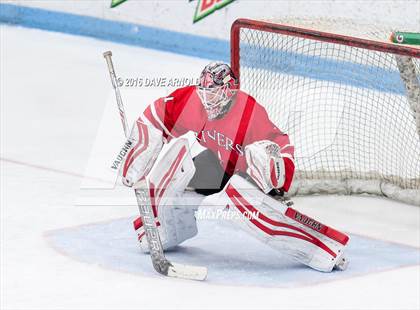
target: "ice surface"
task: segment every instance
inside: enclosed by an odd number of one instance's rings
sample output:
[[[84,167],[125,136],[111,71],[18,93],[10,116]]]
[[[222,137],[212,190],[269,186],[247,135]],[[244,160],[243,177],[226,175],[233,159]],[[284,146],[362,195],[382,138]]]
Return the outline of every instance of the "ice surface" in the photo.
[[[417,248],[397,244],[355,235],[350,235],[351,241],[345,255],[350,261],[349,267],[345,272],[337,271],[330,273],[324,273],[313,270],[296,262],[231,226],[228,221],[204,220],[198,222],[199,232],[198,236],[171,250],[166,255],[170,261],[208,267],[209,271],[207,282],[213,284],[270,287],[296,287],[321,283],[336,280],[340,280],[387,270],[420,264],[420,256]],[[148,277],[159,277],[152,267],[149,255],[141,253],[131,226],[133,218],[126,218],[102,223],[92,224],[49,232],[47,236],[54,248],[78,260],[99,265],[105,268],[129,272]]]
[[[102,52],[109,49],[113,50],[116,69],[122,76],[189,76],[198,74],[206,60],[187,57],[61,34],[0,25],[0,40],[1,74],[0,78],[1,118],[1,174],[0,309],[140,309],[163,308],[195,309],[199,308],[270,309],[419,309],[420,265],[397,267],[418,261],[420,242],[420,208],[374,197],[299,197],[295,199],[296,208],[309,215],[353,235],[351,251],[355,251],[348,273],[353,273],[364,265],[371,271],[380,271],[394,265],[394,270],[375,272],[356,277],[342,276],[340,280],[315,283],[315,279],[335,279],[339,273],[321,274],[292,263],[280,264],[275,259],[280,256],[252,242],[248,250],[239,233],[203,223],[200,236],[181,247],[179,254],[171,253],[170,257],[185,262],[202,259],[211,265],[209,284],[163,278],[148,272],[150,265],[148,258],[137,252],[134,235],[130,240],[131,222],[127,219],[136,216],[137,208],[131,204],[77,204],[83,175],[93,147],[106,104],[113,95]],[[122,94],[127,105],[135,108],[135,102],[146,96],[155,97],[166,93],[170,89],[148,90],[138,88],[129,91],[124,88]],[[242,252],[227,257],[223,256],[231,245]],[[132,109],[128,118],[133,120],[136,112]],[[398,242],[406,246],[394,246],[387,242]],[[296,279],[287,267],[296,270]],[[256,249],[261,250],[262,256],[255,255]],[[414,253],[407,246],[416,247]],[[370,238],[385,240],[373,242]],[[241,269],[252,274],[250,278]],[[96,224],[102,221],[109,224]],[[310,285],[302,286],[305,281]]]

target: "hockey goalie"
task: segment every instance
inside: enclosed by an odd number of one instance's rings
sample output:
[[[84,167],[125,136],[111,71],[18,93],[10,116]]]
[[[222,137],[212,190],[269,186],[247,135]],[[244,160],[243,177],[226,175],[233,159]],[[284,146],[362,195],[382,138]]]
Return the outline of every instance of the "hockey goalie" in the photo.
[[[155,220],[164,250],[172,248],[197,234],[195,212],[199,206],[183,206],[180,197],[188,186],[204,196],[212,195],[220,205],[239,215],[235,223],[242,229],[269,246],[289,255],[297,261],[319,271],[329,272],[335,268],[344,270],[348,263],[343,253],[349,239],[345,234],[304,215],[291,207],[292,203],[283,196],[290,188],[294,172],[294,149],[287,134],[283,132],[271,122],[266,111],[253,97],[238,89],[238,83],[231,69],[227,64],[216,62],[208,64],[201,73],[199,85],[183,87],[149,105],[138,119],[130,135],[132,146],[126,157],[121,170],[123,183],[130,187],[148,187]],[[196,140],[206,149],[192,160],[188,142],[185,138],[176,139],[190,131],[195,132]],[[133,222],[142,251],[147,252],[148,248],[141,217]],[[163,155],[158,157],[164,144],[176,140]]]

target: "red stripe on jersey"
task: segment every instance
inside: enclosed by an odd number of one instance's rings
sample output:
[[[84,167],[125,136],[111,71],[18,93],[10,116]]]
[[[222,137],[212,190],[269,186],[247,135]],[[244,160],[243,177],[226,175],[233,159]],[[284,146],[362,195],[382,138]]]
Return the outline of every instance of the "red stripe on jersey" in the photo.
[[[287,232],[289,231],[276,230],[269,228],[253,217],[253,218],[246,217],[252,223],[261,230],[269,235],[284,235],[290,237],[297,238],[311,243],[317,246],[325,251],[335,258],[337,255],[326,245],[320,240],[314,236],[303,230],[297,227],[271,219],[260,212],[249,203],[245,199],[230,183],[227,189],[226,188],[226,193],[237,208],[244,216],[248,214],[245,213],[249,211],[253,214],[257,214],[257,218],[273,226],[286,228],[297,232],[299,233]]]
[[[254,99],[250,96],[248,96],[244,110],[240,121],[238,130],[235,137],[233,145],[243,145],[245,137],[251,117],[256,103]],[[238,152],[232,150],[230,154],[226,168],[226,172],[230,175],[234,174],[239,155],[238,156]]]
[[[195,86],[188,86],[176,90],[168,96],[164,98],[158,100],[155,105],[157,113],[159,113],[159,108],[165,107],[162,109],[163,119],[163,124],[172,135],[174,128],[176,133],[178,128],[176,128],[178,121],[183,113],[185,113],[185,107],[189,102],[193,102],[199,100],[197,95]]]

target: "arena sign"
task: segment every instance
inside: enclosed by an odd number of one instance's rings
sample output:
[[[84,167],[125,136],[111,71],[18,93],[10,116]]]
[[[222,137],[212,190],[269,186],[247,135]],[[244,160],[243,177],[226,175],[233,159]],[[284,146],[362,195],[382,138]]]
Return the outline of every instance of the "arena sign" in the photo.
[[[111,0],[111,8],[113,8],[117,6],[126,1],[128,0]]]
[[[234,1],[235,0],[198,0],[198,2],[197,6],[193,20],[193,24],[199,21],[218,10],[226,6]]]
[[[235,0],[198,0],[197,6],[195,12],[193,19],[193,23],[195,23],[203,19],[218,10],[226,6],[234,1]],[[111,8],[113,8],[128,0],[111,0]],[[189,0],[189,2],[195,1],[193,0]]]

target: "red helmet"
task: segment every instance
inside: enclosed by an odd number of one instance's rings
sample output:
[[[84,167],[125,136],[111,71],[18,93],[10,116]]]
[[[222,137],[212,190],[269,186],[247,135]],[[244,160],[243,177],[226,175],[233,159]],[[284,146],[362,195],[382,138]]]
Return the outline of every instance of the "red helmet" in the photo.
[[[216,118],[224,112],[231,102],[238,88],[238,83],[229,65],[221,62],[212,62],[205,67],[201,73],[199,85],[197,87],[197,92],[206,111],[210,120]]]

